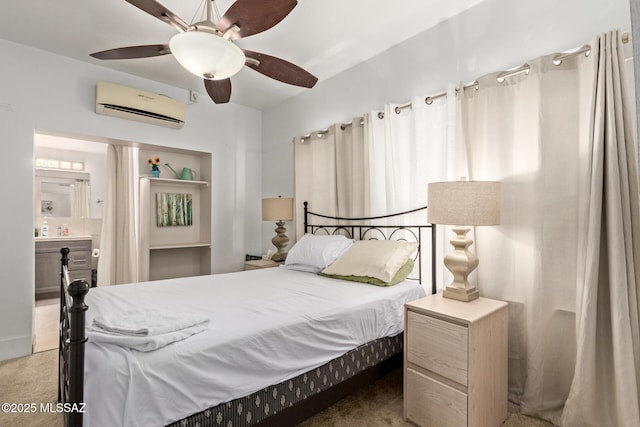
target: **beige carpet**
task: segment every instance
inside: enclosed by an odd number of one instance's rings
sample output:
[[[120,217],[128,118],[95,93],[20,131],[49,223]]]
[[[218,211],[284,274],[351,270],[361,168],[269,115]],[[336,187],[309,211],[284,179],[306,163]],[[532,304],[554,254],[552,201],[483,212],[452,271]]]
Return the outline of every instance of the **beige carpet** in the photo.
[[[63,427],[63,418],[61,414],[40,412],[40,403],[54,403],[57,396],[57,350],[38,353],[29,356],[0,363],[0,403],[34,403],[37,409],[36,413],[8,413],[0,412],[0,427]],[[411,424],[404,422],[402,416],[402,370],[396,370],[385,378],[336,404],[303,423],[301,427],[356,427],[411,426]],[[517,413],[517,406],[510,406],[510,414],[503,427],[551,427],[551,424],[541,420],[525,416]]]
[[[50,427],[63,426],[63,418],[62,414],[40,411],[40,404],[55,403],[57,398],[57,350],[52,350],[9,361],[0,362],[0,403],[9,403],[36,404],[36,413],[12,413],[0,412],[0,426],[33,427]]]

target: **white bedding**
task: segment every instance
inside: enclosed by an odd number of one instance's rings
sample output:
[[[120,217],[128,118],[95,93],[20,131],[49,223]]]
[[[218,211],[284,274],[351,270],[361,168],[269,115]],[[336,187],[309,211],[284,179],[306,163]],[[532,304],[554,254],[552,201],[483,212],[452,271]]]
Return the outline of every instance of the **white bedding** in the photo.
[[[403,329],[403,304],[426,295],[421,286],[412,280],[390,287],[381,287],[321,277],[314,274],[280,268],[272,268],[242,272],[92,289],[87,296],[87,325],[91,324],[94,317],[135,308],[188,311],[205,315],[210,319],[207,330],[152,352],[141,352],[110,344],[88,342],[85,347],[85,426],[162,426],[223,402],[229,401],[291,378],[321,365],[360,345],[375,339],[400,333]]]

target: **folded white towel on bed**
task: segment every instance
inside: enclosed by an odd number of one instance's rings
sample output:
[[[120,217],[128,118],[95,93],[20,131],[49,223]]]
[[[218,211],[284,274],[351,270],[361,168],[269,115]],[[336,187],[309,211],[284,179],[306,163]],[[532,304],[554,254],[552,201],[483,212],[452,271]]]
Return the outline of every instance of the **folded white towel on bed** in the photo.
[[[202,332],[208,328],[208,319],[207,322],[163,334],[150,336],[137,336],[116,334],[110,333],[99,328],[91,327],[87,329],[87,336],[89,341],[112,344],[121,346],[144,352],[152,351],[163,347],[174,342],[183,340],[195,334]]]
[[[151,336],[160,335],[180,330],[200,324],[208,322],[208,318],[198,313],[168,312],[155,309],[139,309],[141,310],[119,312],[105,316],[105,315],[94,318],[92,325],[93,327],[108,333],[130,336]]]
[[[174,342],[182,340],[207,329],[209,321],[209,317],[195,313],[166,312],[154,309],[119,312],[112,315],[96,317],[87,329],[87,338],[94,342],[108,343],[122,346],[145,352],[155,350]]]

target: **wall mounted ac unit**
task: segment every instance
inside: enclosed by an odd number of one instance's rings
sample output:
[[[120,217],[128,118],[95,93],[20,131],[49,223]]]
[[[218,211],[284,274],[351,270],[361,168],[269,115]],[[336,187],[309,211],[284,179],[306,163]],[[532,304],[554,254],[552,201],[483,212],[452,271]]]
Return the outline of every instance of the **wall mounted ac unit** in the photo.
[[[104,81],[98,81],[96,88],[96,113],[159,125],[177,129],[182,128],[185,121],[185,104],[169,97]]]

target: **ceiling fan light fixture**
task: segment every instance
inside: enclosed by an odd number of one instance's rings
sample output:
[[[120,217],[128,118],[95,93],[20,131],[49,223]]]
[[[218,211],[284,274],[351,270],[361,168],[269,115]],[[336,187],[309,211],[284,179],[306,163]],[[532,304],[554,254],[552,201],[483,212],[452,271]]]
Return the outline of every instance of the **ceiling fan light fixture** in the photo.
[[[205,79],[218,80],[229,78],[238,72],[245,65],[245,56],[241,49],[230,41],[225,39],[218,34],[204,31],[193,30],[176,34],[170,39],[169,46],[172,54],[183,67],[194,74]]]

